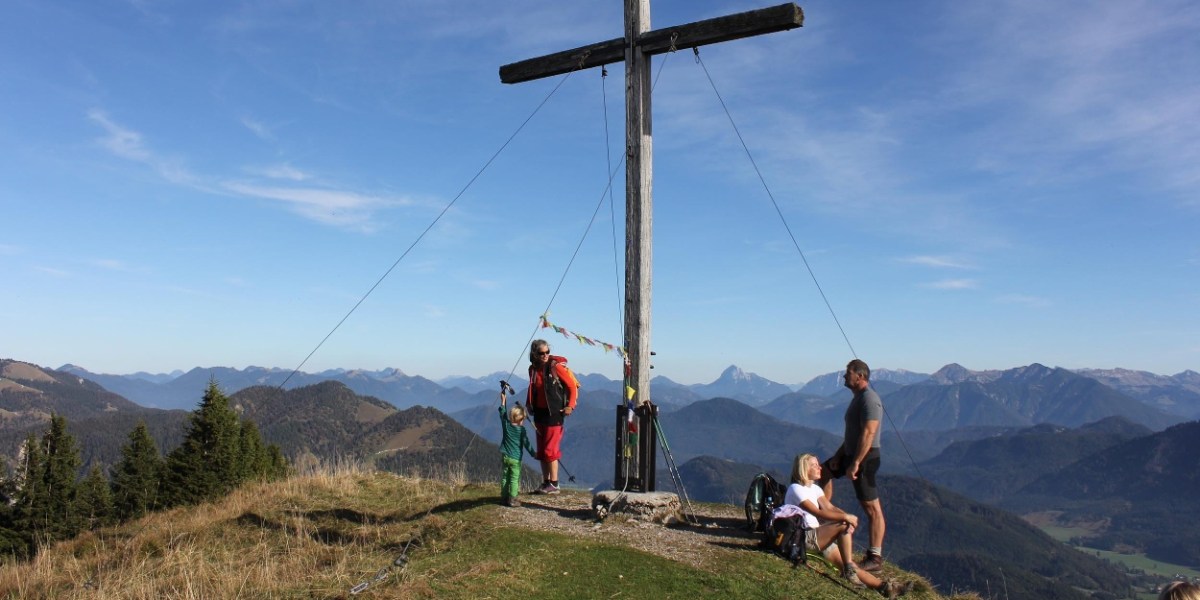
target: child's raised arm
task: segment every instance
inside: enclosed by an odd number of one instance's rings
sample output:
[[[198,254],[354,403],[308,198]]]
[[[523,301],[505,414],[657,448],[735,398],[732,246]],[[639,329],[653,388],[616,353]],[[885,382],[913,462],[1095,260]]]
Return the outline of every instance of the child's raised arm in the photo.
[[[515,393],[515,391],[508,382],[504,380],[500,380],[500,402],[501,406],[506,406],[507,392]]]

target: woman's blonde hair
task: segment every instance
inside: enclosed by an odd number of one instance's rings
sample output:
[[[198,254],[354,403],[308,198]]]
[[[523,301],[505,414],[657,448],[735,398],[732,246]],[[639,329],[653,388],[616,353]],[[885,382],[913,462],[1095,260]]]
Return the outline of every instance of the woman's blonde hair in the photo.
[[[806,464],[809,458],[816,459],[816,455],[809,453],[804,453],[795,457],[792,470],[791,481],[806,486],[813,482],[808,477]]]
[[[1176,581],[1163,588],[1159,596],[1159,600],[1200,600],[1200,586],[1184,581]]]

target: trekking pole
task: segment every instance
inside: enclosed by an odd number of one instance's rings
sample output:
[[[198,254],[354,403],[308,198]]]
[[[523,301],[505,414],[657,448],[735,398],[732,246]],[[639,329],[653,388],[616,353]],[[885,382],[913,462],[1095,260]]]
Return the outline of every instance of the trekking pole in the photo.
[[[569,482],[574,483],[576,482],[575,476],[569,471],[560,458],[557,462],[559,467],[568,475]]]
[[[661,446],[664,450],[666,455],[666,461],[673,483],[682,495],[685,504],[694,524],[698,524],[698,520],[695,515],[695,513],[683,483],[682,478],[665,437],[661,427],[661,423],[657,417],[652,417],[654,422],[652,426],[656,433]]]

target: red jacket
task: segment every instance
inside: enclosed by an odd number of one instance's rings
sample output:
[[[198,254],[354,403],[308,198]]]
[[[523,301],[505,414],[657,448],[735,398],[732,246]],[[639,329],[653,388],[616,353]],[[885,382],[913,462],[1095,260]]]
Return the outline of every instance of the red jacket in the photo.
[[[548,405],[546,395],[543,369],[535,365],[529,365],[529,384],[526,403],[528,407],[546,409]],[[564,383],[569,395],[569,401],[567,406],[574,410],[578,394],[578,388],[574,384],[573,378],[569,375],[565,365],[567,358],[551,354],[550,363],[558,378]]]

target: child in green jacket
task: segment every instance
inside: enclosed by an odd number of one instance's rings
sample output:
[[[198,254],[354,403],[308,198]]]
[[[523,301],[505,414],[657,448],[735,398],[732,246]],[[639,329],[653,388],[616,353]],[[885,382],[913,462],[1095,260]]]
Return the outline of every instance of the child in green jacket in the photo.
[[[511,507],[519,506],[520,502],[517,498],[520,486],[522,451],[528,451],[531,456],[536,455],[535,451],[530,442],[523,424],[526,415],[524,409],[517,403],[506,413],[506,394],[502,391],[500,397],[499,415],[503,430],[501,443],[503,470],[501,489],[502,504]]]

